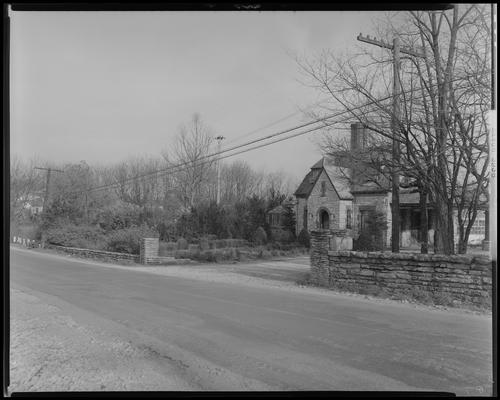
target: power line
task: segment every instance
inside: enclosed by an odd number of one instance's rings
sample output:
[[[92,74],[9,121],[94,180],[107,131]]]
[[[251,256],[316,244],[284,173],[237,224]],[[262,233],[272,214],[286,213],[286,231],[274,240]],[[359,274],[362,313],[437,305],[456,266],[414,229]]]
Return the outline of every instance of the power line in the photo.
[[[230,144],[235,142],[244,137],[248,137],[256,133],[273,126],[290,118],[304,111],[302,110],[298,110],[266,125],[256,129],[244,134],[238,136],[228,141],[227,144]],[[322,103],[324,103],[332,99],[330,98],[325,98],[325,99],[309,105],[303,110],[308,110]]]
[[[118,182],[103,185],[88,189],[88,192],[104,189],[134,181],[146,177],[169,172],[179,172],[184,167],[194,164],[203,165],[256,149],[311,132],[331,126],[346,121],[338,121],[328,124],[326,123],[316,128],[288,136],[284,138],[247,149],[219,158],[214,158],[219,155],[266,140],[312,125],[327,121],[333,118],[341,116],[345,114],[350,114],[354,111],[373,105],[377,103],[392,99],[393,95],[390,95],[383,98],[375,99],[356,107],[334,113],[318,119],[260,138],[250,141],[240,145],[233,146],[211,154],[202,157],[195,161],[189,161],[181,163],[151,172],[124,179]],[[405,93],[411,93],[417,91],[423,91],[427,88],[420,87],[403,91]],[[452,82],[464,79],[464,77],[460,77],[453,80]],[[205,163],[201,161],[208,159]],[[431,85],[436,86],[437,84]]]

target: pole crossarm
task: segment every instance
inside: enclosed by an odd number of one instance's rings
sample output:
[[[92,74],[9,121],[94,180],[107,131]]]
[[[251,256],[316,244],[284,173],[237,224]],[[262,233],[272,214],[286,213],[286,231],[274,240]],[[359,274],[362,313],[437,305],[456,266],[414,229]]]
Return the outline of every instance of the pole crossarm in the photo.
[[[48,170],[62,173],[64,173],[64,171],[56,169],[51,168],[35,167],[34,168],[34,169],[45,170],[50,171]]]
[[[368,35],[365,38],[361,33],[357,36],[357,40],[371,44],[376,46],[393,50],[393,45],[389,44],[377,39],[376,37],[372,38]],[[399,52],[407,54],[416,57],[425,58],[424,54],[413,50],[407,47],[400,47]]]

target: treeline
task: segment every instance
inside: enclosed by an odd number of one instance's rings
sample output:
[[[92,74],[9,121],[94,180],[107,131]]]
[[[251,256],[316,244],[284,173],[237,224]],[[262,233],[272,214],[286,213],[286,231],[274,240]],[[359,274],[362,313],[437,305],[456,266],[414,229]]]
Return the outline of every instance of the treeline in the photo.
[[[14,156],[11,160],[11,235],[19,235],[60,245],[137,253],[140,237],[155,235],[166,241],[175,241],[182,237],[189,241],[209,235],[219,239],[234,238],[247,240],[251,242],[262,241],[262,231],[266,232],[264,241],[274,240],[266,219],[267,211],[280,204],[292,194],[294,185],[284,172],[266,173],[253,170],[247,163],[240,161],[221,163],[220,203],[216,205],[217,183],[216,162],[204,164],[203,179],[193,171],[197,166],[188,165],[184,168],[168,169],[173,163],[166,158],[138,157],[110,166],[91,166],[84,162],[49,166],[65,171],[61,173],[52,172],[48,198],[42,213],[37,215],[32,212],[34,205],[43,205],[45,194],[46,171],[34,170],[35,165],[46,165],[38,160],[24,161]],[[294,223],[292,210],[289,205],[289,239],[293,240]]]

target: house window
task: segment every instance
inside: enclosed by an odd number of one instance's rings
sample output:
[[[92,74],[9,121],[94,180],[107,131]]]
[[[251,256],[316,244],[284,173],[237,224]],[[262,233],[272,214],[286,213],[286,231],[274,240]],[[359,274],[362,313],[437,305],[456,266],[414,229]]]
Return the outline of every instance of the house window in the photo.
[[[323,181],[321,183],[321,195],[322,197],[326,196],[326,183],[327,182]]]
[[[485,219],[479,219],[477,217],[471,229],[471,234],[480,235],[485,235]]]
[[[351,229],[352,227],[352,212],[351,208],[347,208],[346,213],[346,229]]]

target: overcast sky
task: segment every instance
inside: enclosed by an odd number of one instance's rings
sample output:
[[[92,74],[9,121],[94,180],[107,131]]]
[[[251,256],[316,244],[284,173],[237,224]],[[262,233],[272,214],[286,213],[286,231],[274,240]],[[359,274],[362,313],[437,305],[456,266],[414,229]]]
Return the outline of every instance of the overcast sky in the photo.
[[[168,147],[181,124],[187,123],[196,111],[215,134],[226,136],[226,147],[294,126],[307,120],[299,110],[321,100],[325,96],[299,82],[304,78],[290,53],[312,58],[323,49],[346,50],[355,46],[357,33],[372,33],[372,19],[383,14],[374,12],[167,12],[11,12],[11,152],[26,158],[35,156],[58,164],[64,162],[112,163],[136,155],[160,155],[161,150]],[[321,156],[313,133],[228,159],[244,159],[257,169],[275,170],[284,169],[300,179]],[[291,117],[251,135],[246,134],[284,118],[294,113]]]

